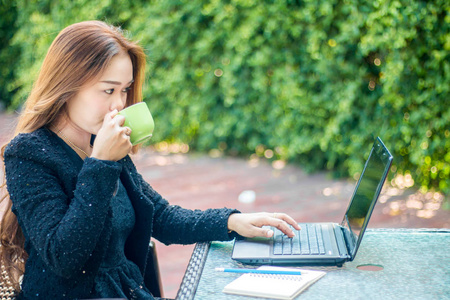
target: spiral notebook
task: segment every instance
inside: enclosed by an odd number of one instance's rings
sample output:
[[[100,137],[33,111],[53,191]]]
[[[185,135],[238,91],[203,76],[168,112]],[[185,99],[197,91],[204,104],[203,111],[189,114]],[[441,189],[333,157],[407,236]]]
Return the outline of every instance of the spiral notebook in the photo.
[[[263,266],[257,269],[268,270],[288,270],[301,271],[301,275],[278,275],[256,274],[248,273],[241,276],[224,287],[223,293],[257,297],[279,299],[293,299],[308,287],[326,274],[325,272],[292,268],[265,266]]]

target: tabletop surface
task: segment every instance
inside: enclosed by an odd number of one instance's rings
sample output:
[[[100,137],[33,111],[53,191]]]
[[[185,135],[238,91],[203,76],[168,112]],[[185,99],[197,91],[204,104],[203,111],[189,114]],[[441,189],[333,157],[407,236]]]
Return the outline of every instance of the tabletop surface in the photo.
[[[299,295],[296,299],[430,299],[450,299],[450,229],[373,229],[366,232],[354,261],[345,263],[342,267],[311,267],[303,266],[299,268],[326,271],[326,275]],[[176,299],[250,299],[249,297],[229,295],[222,292],[223,287],[242,275],[233,273],[222,273],[215,271],[215,267],[242,268],[254,268],[255,266],[241,264],[232,260],[231,255],[233,242],[213,242],[209,244],[199,244],[195,249]],[[367,264],[381,266],[383,270],[377,271],[360,270],[356,267]]]

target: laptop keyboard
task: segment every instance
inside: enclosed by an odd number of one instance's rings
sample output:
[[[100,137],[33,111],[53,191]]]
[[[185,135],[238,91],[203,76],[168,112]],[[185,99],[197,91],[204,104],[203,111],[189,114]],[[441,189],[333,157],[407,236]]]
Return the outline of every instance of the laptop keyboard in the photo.
[[[274,238],[273,255],[294,255],[298,254],[305,255],[325,255],[325,249],[323,241],[322,233],[320,225],[312,224],[299,224],[302,229],[298,231],[292,228],[295,234],[295,238],[289,238],[279,230],[275,228],[274,231]]]

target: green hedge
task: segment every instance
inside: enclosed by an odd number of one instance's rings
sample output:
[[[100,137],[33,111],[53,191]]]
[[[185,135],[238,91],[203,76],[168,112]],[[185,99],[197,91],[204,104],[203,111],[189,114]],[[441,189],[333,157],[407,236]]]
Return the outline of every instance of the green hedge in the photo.
[[[11,104],[12,98],[16,89],[12,88],[15,77],[15,67],[14,62],[20,53],[18,53],[19,47],[10,45],[9,44],[17,29],[15,20],[17,19],[17,9],[14,1],[0,0],[0,109],[7,107]]]
[[[417,187],[432,188],[450,194],[450,25],[450,5],[446,0],[426,1],[351,0],[261,1],[242,0],[218,1],[129,1],[78,1],[42,1],[37,4],[24,4],[30,1],[16,1],[18,16],[14,26],[17,30],[11,40],[11,45],[18,48],[20,56],[8,58],[14,62],[16,73],[9,89],[14,91],[14,107],[23,102],[49,45],[60,29],[73,22],[90,19],[99,19],[123,26],[144,46],[149,58],[148,80],[145,89],[145,97],[154,115],[156,126],[153,142],[167,141],[188,143],[192,149],[203,151],[218,149],[228,154],[239,155],[261,154],[267,148],[274,152],[273,158],[299,164],[308,171],[331,169],[336,176],[349,176],[360,171],[374,137],[380,136],[394,154],[394,174],[412,174]]]

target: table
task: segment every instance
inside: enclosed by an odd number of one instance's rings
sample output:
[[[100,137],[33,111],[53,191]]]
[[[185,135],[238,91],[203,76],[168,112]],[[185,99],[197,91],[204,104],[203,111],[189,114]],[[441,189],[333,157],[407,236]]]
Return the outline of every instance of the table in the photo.
[[[450,299],[450,229],[368,229],[364,237],[354,261],[345,263],[342,267],[300,267],[305,269],[326,270],[326,275],[303,292],[295,299]],[[223,287],[241,275],[240,274],[215,272],[215,267],[225,267],[236,268],[241,267],[252,268],[256,266],[242,264],[231,260],[231,254],[233,242],[198,243],[195,247],[177,296],[178,300],[191,299],[250,299],[250,297],[229,295],[222,293]],[[379,271],[362,270],[356,267],[367,264],[384,267]]]

